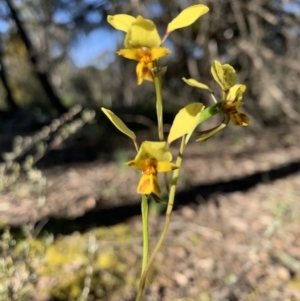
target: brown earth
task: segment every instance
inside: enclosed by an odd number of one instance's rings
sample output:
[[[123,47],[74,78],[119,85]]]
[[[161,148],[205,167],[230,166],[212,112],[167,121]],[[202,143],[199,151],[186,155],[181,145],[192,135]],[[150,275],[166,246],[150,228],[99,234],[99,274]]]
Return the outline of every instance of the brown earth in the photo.
[[[181,173],[181,180],[178,190],[178,209],[173,214],[168,236],[163,248],[157,257],[156,266],[159,268],[147,288],[144,300],[150,301],[159,300],[241,301],[245,300],[268,301],[300,300],[300,148],[298,127],[293,133],[282,135],[280,139],[271,131],[265,132],[259,137],[250,133],[244,135],[239,128],[225,138],[205,142],[201,146],[193,144],[187,149]],[[34,221],[40,221],[52,230],[59,217],[60,225],[74,224],[86,229],[93,225],[99,226],[116,223],[125,220],[136,235],[141,235],[141,223],[139,215],[139,199],[135,193],[139,174],[127,167],[123,166],[123,162],[134,157],[134,151],[120,150],[113,161],[101,156],[97,161],[81,164],[72,164],[44,169],[42,174],[32,175],[32,179],[19,179],[13,190],[2,192],[0,204],[0,224],[9,224],[15,226]],[[151,241],[154,244],[162,228],[164,216],[152,216],[150,221]],[[123,291],[122,300],[133,300],[135,291]],[[140,245],[132,255],[131,261],[140,260],[141,250]],[[107,300],[121,300],[119,294],[109,296]],[[55,229],[57,233],[66,229]]]

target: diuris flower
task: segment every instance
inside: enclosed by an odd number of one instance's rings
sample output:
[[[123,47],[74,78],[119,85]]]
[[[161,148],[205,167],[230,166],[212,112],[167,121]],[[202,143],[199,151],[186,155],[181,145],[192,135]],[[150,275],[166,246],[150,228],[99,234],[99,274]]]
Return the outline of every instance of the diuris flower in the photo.
[[[221,108],[226,118],[225,123],[228,123],[230,119],[234,125],[239,126],[248,126],[250,118],[247,115],[238,110],[243,103],[242,100],[243,94],[246,89],[246,85],[237,84],[237,76],[236,72],[232,66],[228,64],[223,65],[217,61],[214,61],[212,65],[211,70],[213,76],[216,81],[220,86],[222,90],[223,95],[222,104]]]
[[[237,80],[237,75],[233,67],[228,64],[223,65],[217,61],[214,61],[212,65],[211,70],[213,76],[216,82],[218,83],[222,90],[222,102],[217,104],[218,112],[222,112],[225,116],[225,120],[220,125],[212,130],[217,130],[221,128],[221,126],[229,124],[230,119],[234,125],[239,126],[246,126],[249,124],[250,118],[245,114],[238,109],[243,105],[242,99],[243,95],[246,89],[246,86],[241,84],[236,84]],[[197,81],[194,79],[187,79],[183,78],[184,81],[191,86],[198,88],[203,89],[207,91],[213,95],[214,94],[212,89],[206,85]]]
[[[125,164],[131,167],[141,170],[143,173],[138,185],[137,190],[138,194],[152,194],[150,193],[160,194],[161,192],[157,174],[160,172],[165,173],[173,170],[178,168],[176,165],[170,162],[172,159],[172,155],[169,150],[167,146],[166,142],[158,142],[144,141],[141,146],[138,153],[135,158],[135,159],[126,163]]]
[[[155,25],[151,20],[143,18],[141,15],[136,18],[132,16],[124,14],[120,14],[113,16],[108,16],[107,21],[118,30],[124,31],[126,34],[124,42],[125,49],[121,49],[117,53],[126,58],[138,61],[138,64],[136,68],[137,78],[138,84],[142,84],[143,80],[154,81],[153,62],[167,55],[171,52],[169,48],[161,47],[162,41]],[[204,5],[201,4],[190,7],[182,11],[173,21],[169,23],[164,40],[168,35],[171,32],[179,28],[188,26],[195,22],[199,17],[208,12],[208,7]]]
[[[223,101],[222,111],[228,116],[234,125],[239,126],[246,126],[248,125],[250,120],[248,116],[239,110],[239,107],[243,104],[242,100],[243,94],[246,90],[246,86],[238,84],[231,87],[225,101]]]

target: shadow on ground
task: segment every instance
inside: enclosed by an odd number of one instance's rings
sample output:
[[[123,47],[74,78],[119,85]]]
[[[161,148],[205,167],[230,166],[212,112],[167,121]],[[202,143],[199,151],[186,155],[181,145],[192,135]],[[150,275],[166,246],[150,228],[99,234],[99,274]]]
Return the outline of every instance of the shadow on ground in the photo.
[[[244,192],[252,188],[261,183],[271,183],[276,180],[292,175],[300,171],[300,161],[294,161],[280,167],[272,169],[266,172],[257,172],[251,175],[235,179],[210,184],[193,186],[186,190],[178,192],[175,201],[175,210],[179,207],[185,205],[193,204],[201,205],[207,203],[209,199],[213,201],[217,207],[220,205],[217,199],[217,195],[235,192]],[[139,201],[137,197],[136,204],[132,205],[127,205],[106,209],[93,209],[82,216],[72,220],[61,218],[51,218],[38,222],[45,225],[43,229],[54,234],[68,234],[74,231],[84,232],[92,228],[102,226],[109,226],[123,222],[136,215],[140,215],[141,210]]]

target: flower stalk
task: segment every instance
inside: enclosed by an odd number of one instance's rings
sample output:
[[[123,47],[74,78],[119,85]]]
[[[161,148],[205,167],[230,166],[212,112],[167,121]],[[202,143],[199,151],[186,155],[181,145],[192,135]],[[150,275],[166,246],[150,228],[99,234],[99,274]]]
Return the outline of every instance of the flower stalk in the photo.
[[[159,75],[154,77],[154,81],[156,96],[156,110],[157,114],[158,132],[158,136],[160,141],[163,141],[164,139],[163,124],[163,110],[162,91],[162,82],[161,75]],[[158,67],[158,62],[156,61],[154,65],[154,68],[157,69]]]
[[[148,224],[149,224],[148,220],[149,214],[149,208],[148,199],[146,195],[142,195],[141,209],[142,217],[143,238],[143,251],[142,266],[141,275],[143,275],[143,274],[148,262],[149,246],[149,233],[148,228],[149,228]]]

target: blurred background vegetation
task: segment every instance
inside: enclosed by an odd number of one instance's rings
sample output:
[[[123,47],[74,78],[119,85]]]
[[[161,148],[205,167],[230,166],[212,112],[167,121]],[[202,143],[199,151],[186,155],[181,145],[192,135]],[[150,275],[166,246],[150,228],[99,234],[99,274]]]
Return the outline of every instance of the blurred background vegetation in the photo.
[[[186,0],[165,1],[145,0],[136,1],[76,0],[72,1],[64,0],[3,0],[0,5],[0,91],[1,131],[7,133],[8,127],[17,124],[24,128],[28,123],[38,125],[49,124],[52,118],[57,116],[76,104],[98,111],[101,105],[123,113],[124,119],[143,124],[147,127],[153,125],[148,109],[153,103],[155,96],[152,84],[147,82],[140,86],[136,86],[135,63],[116,56],[116,50],[123,46],[123,35],[111,27],[106,21],[107,15],[121,13],[140,15],[150,18],[156,23],[162,35],[168,23],[185,7],[199,2]],[[210,12],[190,27],[174,32],[168,39],[166,45],[171,48],[173,54],[162,60],[162,64],[169,67],[164,79],[164,99],[166,111],[172,113],[191,101],[208,102],[206,94],[183,83],[181,77],[192,77],[215,88],[210,71],[211,62],[215,59],[233,65],[239,75],[239,82],[247,84],[244,110],[252,118],[251,127],[257,131],[263,126],[290,126],[300,121],[300,108],[299,104],[300,92],[299,78],[300,68],[300,2],[295,0],[248,0],[244,1],[230,0],[207,0],[200,3],[210,6]],[[138,118],[131,112],[139,112]]]

